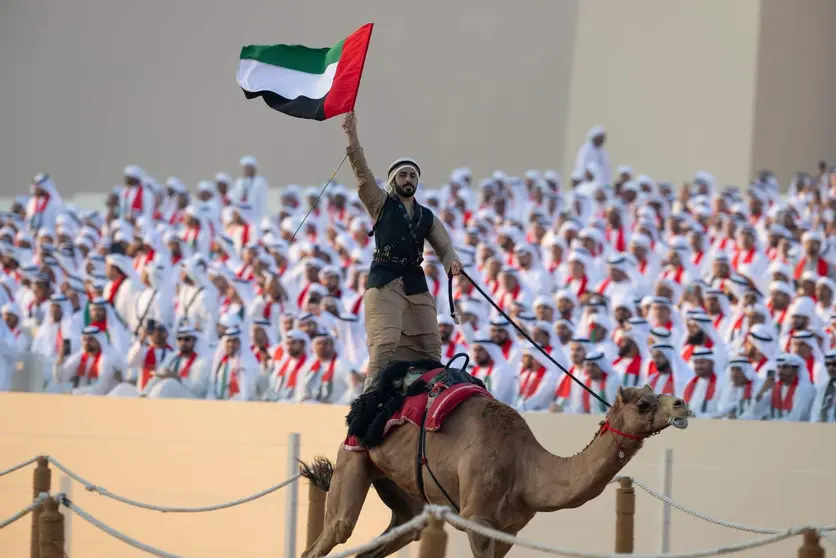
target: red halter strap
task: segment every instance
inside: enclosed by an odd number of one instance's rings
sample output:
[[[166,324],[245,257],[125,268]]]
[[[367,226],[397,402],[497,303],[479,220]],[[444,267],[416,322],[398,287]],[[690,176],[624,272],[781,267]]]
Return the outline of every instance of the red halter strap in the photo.
[[[620,431],[612,427],[607,419],[602,426],[599,435],[602,435],[608,431],[609,431],[616,435],[629,439],[638,441],[643,439],[643,437],[630,434]],[[615,438],[616,447],[619,449],[618,457],[622,460],[627,456],[617,438]]]
[[[619,431],[612,427],[608,420],[602,425],[600,434],[604,434],[606,431],[610,431],[614,434],[621,436],[628,439],[635,440],[640,440],[644,437],[634,435]]]

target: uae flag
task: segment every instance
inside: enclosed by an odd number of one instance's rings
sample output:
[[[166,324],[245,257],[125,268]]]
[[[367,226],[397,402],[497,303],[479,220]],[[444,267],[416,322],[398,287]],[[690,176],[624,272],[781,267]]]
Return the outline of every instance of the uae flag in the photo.
[[[294,117],[318,120],[324,120],[353,110],[355,104],[374,23],[368,23],[331,48],[316,48],[288,44],[244,46],[241,51],[237,79],[247,99],[261,97],[271,108]]]

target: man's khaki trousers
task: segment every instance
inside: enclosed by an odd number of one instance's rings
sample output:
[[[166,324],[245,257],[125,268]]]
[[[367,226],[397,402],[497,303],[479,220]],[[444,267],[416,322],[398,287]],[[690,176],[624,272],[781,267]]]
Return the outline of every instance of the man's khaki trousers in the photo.
[[[406,296],[402,278],[399,278],[382,287],[367,289],[364,296],[365,325],[369,347],[369,361],[365,389],[369,387],[371,383],[391,362],[402,360],[410,361],[424,359],[440,360],[442,343],[438,330],[438,321],[435,300],[429,292]]]

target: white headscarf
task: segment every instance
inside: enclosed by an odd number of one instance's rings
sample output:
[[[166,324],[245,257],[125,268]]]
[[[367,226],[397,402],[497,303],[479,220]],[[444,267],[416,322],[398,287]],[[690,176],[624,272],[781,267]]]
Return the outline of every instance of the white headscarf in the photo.
[[[806,344],[811,348],[815,364],[817,365],[824,362],[824,355],[820,348],[815,334],[812,331],[806,330],[795,332],[792,336],[793,340],[797,339],[800,340]],[[805,369],[806,367],[806,361],[805,363]]]
[[[278,336],[276,331],[269,320],[261,318],[252,320],[251,325],[251,333],[252,343],[255,343],[255,332],[258,327],[263,330],[267,338],[267,351],[272,355],[273,351],[278,343]]]
[[[476,339],[470,344],[471,352],[471,365],[476,366],[475,360],[473,360],[473,356],[477,347],[482,347],[489,355],[495,366],[503,366],[507,364],[507,361],[504,356],[501,346],[489,339]]]
[[[126,256],[119,254],[108,254],[105,258],[106,263],[118,269],[136,286],[142,285],[141,280],[133,266],[133,262]]]
[[[799,368],[797,374],[800,385],[806,384],[808,386],[812,384],[805,362],[799,355],[792,353],[781,353],[777,358],[778,367],[785,364],[790,364],[793,366]]]
[[[562,366],[568,369],[571,365],[571,363],[565,354],[563,346],[559,339],[548,322],[542,321],[536,321],[533,326],[532,330],[535,329],[542,331],[549,336],[549,346],[551,347],[550,356]],[[552,367],[559,371],[559,368],[555,366],[543,356],[541,352],[533,347],[523,350],[535,357],[538,362],[548,362],[547,367]]]
[[[226,329],[215,353],[212,364],[211,372],[213,377],[221,362],[226,353],[226,341],[230,338],[239,338],[240,344],[238,354],[231,356],[230,358],[238,357],[241,364],[241,368],[245,369],[248,373],[256,372],[260,369],[260,365],[250,349],[250,344],[249,335],[245,335],[245,330],[237,326],[233,326]]]
[[[53,319],[51,312],[47,312],[42,323],[34,337],[32,347],[32,351],[46,356],[57,357],[54,353],[57,334],[60,328],[62,339],[69,340],[75,345],[77,342],[77,330],[73,326],[72,313],[72,307],[68,298],[62,294],[54,294],[50,299],[51,304],[59,306],[62,311],[62,315],[60,324],[56,324]]]
[[[617,340],[623,337],[631,340],[636,344],[642,363],[648,362],[650,358],[650,351],[648,345],[647,335],[637,328],[630,327],[624,328],[618,330],[616,340]]]
[[[700,329],[711,342],[711,348],[715,365],[715,371],[720,371],[725,369],[728,359],[728,353],[725,344],[716,330],[713,325],[713,321],[710,316],[701,311],[689,312],[687,318],[697,324]]]
[[[770,330],[765,324],[756,324],[748,331],[747,338],[755,347],[759,352],[765,356],[768,361],[777,357],[779,352],[779,344],[774,334],[774,330]]]
[[[680,394],[684,392],[684,388],[694,375],[693,371],[685,362],[681,357],[679,351],[675,350],[673,346],[668,344],[654,344],[651,348],[652,351],[660,351],[666,358],[671,366],[670,371],[673,377],[675,393]]]

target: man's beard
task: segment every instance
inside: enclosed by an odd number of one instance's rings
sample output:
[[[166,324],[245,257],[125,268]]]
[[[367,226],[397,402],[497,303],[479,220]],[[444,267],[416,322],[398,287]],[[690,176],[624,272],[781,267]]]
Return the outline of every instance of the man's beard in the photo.
[[[618,356],[621,357],[625,357],[629,355],[631,351],[632,347],[630,344],[628,344],[623,346],[619,346],[618,351]]]
[[[667,372],[670,370],[671,366],[669,361],[666,361],[662,364],[656,364],[656,367],[659,372]]]
[[[416,187],[410,183],[405,183],[404,185],[400,186],[396,184],[393,185],[395,193],[400,197],[407,198],[414,196],[416,191]],[[406,190],[408,187],[408,191]]]
[[[441,340],[443,344],[448,344],[450,341],[451,336],[451,332],[447,332],[443,333],[440,333]]]
[[[706,339],[706,334],[702,330],[697,333],[689,335],[686,341],[686,344],[691,345],[699,346],[704,344]]]
[[[331,360],[334,356],[334,355],[333,351],[328,350],[330,351],[323,351],[320,353],[315,355],[318,360],[322,361],[326,361]]]
[[[474,358],[474,359],[477,365],[481,367],[487,366],[491,364],[491,360],[490,357],[479,358],[478,356]]]

